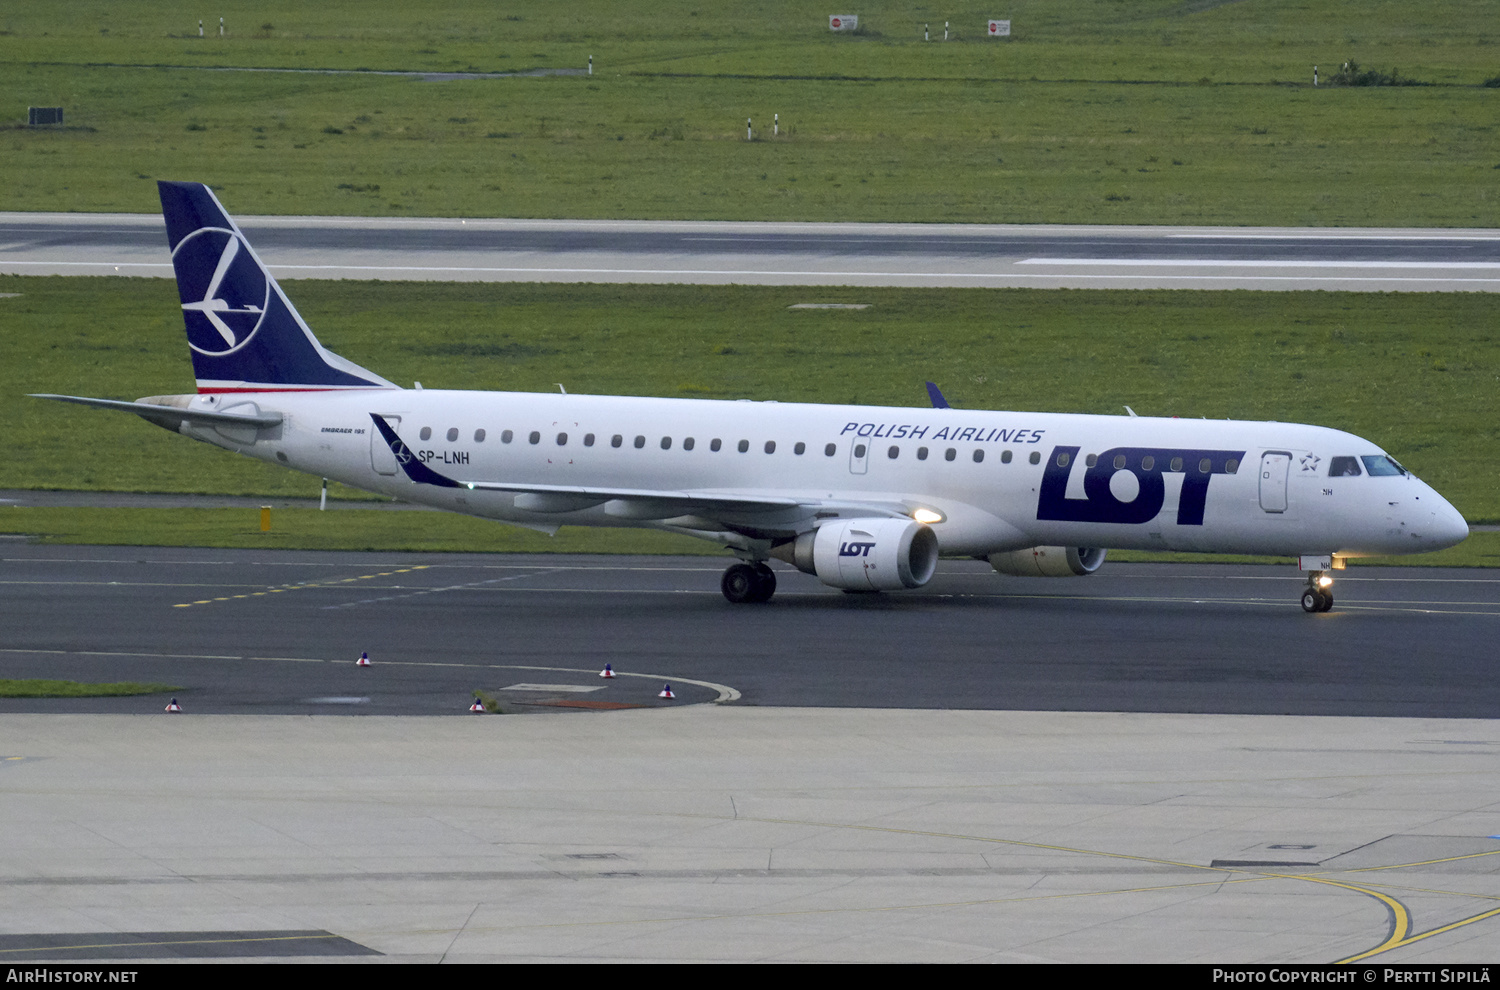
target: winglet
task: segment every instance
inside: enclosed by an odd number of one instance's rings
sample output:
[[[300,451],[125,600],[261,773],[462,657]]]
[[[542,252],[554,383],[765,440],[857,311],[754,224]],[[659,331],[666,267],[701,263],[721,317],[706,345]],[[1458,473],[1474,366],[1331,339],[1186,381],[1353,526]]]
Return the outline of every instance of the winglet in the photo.
[[[943,409],[952,408],[935,383],[928,381],[926,387],[933,406],[934,408]]]

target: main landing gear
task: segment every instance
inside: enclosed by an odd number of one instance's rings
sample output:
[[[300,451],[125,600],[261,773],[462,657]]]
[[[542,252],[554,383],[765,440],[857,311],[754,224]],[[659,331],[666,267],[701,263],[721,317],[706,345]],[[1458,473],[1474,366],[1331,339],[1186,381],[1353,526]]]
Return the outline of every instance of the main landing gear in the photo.
[[[721,589],[726,599],[733,603],[765,602],[771,598],[776,589],[776,574],[763,562],[748,563],[740,562],[729,567],[724,574],[721,583]]]
[[[1333,579],[1321,571],[1311,571],[1309,575],[1308,585],[1301,597],[1301,606],[1307,613],[1327,612],[1333,607],[1334,599],[1331,589]]]

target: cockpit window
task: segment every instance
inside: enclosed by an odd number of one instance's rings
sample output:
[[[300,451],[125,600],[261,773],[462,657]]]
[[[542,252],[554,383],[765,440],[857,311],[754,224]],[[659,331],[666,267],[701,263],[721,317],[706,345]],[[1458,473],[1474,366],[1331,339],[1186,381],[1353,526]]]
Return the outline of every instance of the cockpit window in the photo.
[[[1331,458],[1328,475],[1332,477],[1360,476],[1362,474],[1358,458],[1353,456],[1336,456]]]
[[[1408,472],[1392,458],[1387,455],[1365,455],[1361,457],[1368,474],[1372,476],[1387,476],[1400,475],[1405,476]]]

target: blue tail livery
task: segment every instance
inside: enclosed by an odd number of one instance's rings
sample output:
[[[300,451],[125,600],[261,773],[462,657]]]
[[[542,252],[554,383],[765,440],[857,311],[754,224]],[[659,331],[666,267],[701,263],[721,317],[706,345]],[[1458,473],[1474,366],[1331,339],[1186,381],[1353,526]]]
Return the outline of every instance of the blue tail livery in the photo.
[[[204,184],[160,181],[158,185],[199,393],[331,390],[354,388],[396,388],[393,384],[323,348],[212,192]]]

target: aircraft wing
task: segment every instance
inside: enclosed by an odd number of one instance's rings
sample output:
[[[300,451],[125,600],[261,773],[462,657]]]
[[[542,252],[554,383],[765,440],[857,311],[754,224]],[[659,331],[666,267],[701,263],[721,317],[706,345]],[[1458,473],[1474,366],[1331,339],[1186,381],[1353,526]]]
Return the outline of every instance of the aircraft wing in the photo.
[[[416,458],[379,414],[370,416],[403,471],[413,482],[447,488],[516,493],[515,507],[539,513],[564,513],[603,505],[607,514],[621,519],[660,520],[691,516],[714,521],[748,520],[760,515],[767,524],[823,512],[840,517],[861,516],[907,516],[910,508],[898,502],[832,500],[787,495],[755,494],[706,490],[669,490],[547,485],[454,479],[437,471]]]

